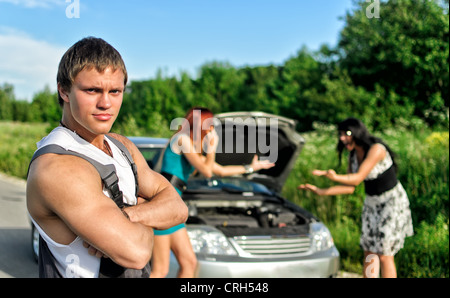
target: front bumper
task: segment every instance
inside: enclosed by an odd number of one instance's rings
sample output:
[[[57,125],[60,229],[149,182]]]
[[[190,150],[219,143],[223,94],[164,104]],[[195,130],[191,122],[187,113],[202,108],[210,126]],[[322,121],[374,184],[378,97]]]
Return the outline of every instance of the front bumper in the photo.
[[[339,269],[339,252],[334,246],[328,250],[292,259],[279,259],[275,260],[261,259],[251,259],[238,257],[230,258],[227,260],[221,260],[211,257],[197,255],[198,261],[198,277],[201,278],[322,278],[335,277]],[[178,270],[178,265],[176,260],[172,254],[170,270],[168,277],[175,277]]]

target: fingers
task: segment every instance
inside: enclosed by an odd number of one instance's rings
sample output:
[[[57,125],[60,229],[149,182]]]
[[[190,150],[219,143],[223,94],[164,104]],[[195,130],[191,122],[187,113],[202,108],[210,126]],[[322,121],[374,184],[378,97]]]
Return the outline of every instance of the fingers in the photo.
[[[330,179],[334,179],[335,178],[332,178],[336,176],[336,172],[332,169],[328,169],[330,170],[314,170],[312,173],[313,175],[318,176],[324,176]]]
[[[260,165],[262,169],[268,169],[276,165],[274,164],[276,163],[271,163],[270,161],[266,160],[262,161],[259,161],[259,165]]]
[[[100,251],[95,248],[91,246],[88,248],[88,252],[89,254],[98,258],[100,258],[104,255]]]
[[[93,246],[88,243],[89,242],[83,241],[83,246],[88,249],[88,251],[89,255],[94,256],[98,258],[105,257],[103,258],[108,258],[108,256],[103,253],[99,250],[97,249]]]
[[[297,189],[306,189],[306,186],[303,184],[299,185],[298,184]]]
[[[254,170],[257,171],[263,169],[267,169],[271,168],[275,166],[275,163],[272,163],[268,160],[258,160],[258,155],[255,154],[252,161],[251,165]]]
[[[314,191],[318,188],[317,187],[313,185],[309,184],[302,184],[298,186],[297,189],[302,189]]]
[[[323,189],[321,189],[314,185],[308,184],[302,184],[298,186],[297,189],[301,190],[305,190],[313,192],[318,195],[323,195]]]
[[[316,176],[323,176],[327,175],[328,171],[322,170],[316,170],[312,171],[312,174]]]

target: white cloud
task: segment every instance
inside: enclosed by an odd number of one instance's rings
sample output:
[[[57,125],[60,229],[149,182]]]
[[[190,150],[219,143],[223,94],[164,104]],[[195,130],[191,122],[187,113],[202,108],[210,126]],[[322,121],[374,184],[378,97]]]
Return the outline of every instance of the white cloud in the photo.
[[[43,90],[46,85],[49,86],[52,91],[56,91],[56,74],[59,61],[64,53],[67,49],[59,46],[53,45],[44,41],[37,40],[24,33],[11,28],[0,27],[0,63],[0,84],[7,83],[14,85],[14,92],[17,99],[26,99],[30,101],[35,93]]]
[[[0,0],[0,4],[2,2],[10,3],[15,5],[22,6],[29,8],[34,8],[38,7],[43,8],[49,8],[53,6],[58,6],[65,5],[65,0]]]

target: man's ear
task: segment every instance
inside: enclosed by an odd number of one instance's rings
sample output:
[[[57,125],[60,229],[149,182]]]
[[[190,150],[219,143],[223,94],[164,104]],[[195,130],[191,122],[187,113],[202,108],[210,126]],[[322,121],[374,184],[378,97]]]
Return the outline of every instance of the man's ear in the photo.
[[[57,88],[58,88],[58,92],[60,96],[65,102],[69,102],[68,92],[62,87],[60,83],[58,83]]]

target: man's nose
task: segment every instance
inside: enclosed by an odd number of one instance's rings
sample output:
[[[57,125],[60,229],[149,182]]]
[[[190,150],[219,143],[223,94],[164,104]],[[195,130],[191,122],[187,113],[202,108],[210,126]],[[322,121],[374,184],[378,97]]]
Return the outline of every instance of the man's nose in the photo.
[[[107,92],[103,92],[101,95],[99,100],[97,106],[101,108],[106,109],[110,108],[112,104],[111,103],[110,94]]]

